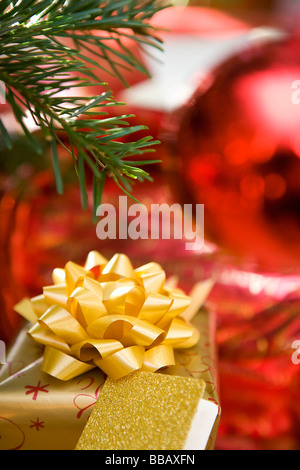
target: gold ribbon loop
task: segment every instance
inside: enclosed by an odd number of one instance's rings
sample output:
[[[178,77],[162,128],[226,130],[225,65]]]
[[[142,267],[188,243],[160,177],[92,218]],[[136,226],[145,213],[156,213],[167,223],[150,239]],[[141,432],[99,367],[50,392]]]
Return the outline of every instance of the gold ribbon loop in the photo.
[[[122,349],[123,349],[123,344],[116,340],[106,339],[89,339],[76,344],[71,347],[71,352],[76,356],[82,361],[89,361],[94,360],[98,358],[104,358]]]
[[[128,315],[137,316],[145,300],[145,294],[142,288],[138,286],[133,285],[120,285],[114,289],[109,298],[105,302],[105,307],[109,313],[124,315]]]
[[[63,307],[65,306],[68,298],[66,286],[65,284],[55,284],[55,285],[43,287],[43,293],[45,302],[49,305],[59,305]]]
[[[139,267],[134,270],[134,272],[141,275],[145,274],[156,273],[163,271],[162,266],[155,262],[150,262],[146,264]]]
[[[130,278],[133,276],[133,268],[131,263],[129,259],[126,255],[122,254],[115,254],[111,259],[105,266],[102,271],[102,274],[115,274],[119,275],[123,277]]]
[[[92,337],[101,339],[106,338],[113,338],[119,340],[121,340],[126,333],[132,328],[133,324],[135,318],[123,315],[108,315],[93,322],[87,326],[87,333]]]
[[[128,332],[122,339],[122,343],[126,346],[134,345],[135,344],[146,347],[151,347],[155,341],[162,340],[165,336],[165,332],[161,329],[150,323],[139,319],[135,319],[132,328]]]
[[[38,320],[39,324],[47,327],[57,336],[61,338],[71,345],[79,342],[83,340],[88,338],[87,333],[77,320],[66,310],[59,306],[51,306]]]
[[[117,380],[129,374],[130,373],[141,369],[143,364],[145,352],[144,348],[140,346],[132,346],[123,349],[103,359],[95,360],[96,365],[97,365],[109,376],[114,380]]]
[[[28,330],[28,335],[38,343],[46,346],[50,346],[56,349],[67,354],[71,354],[71,349],[67,342],[58,336],[55,335],[50,329],[46,328],[42,325],[37,322]]]
[[[158,272],[141,274],[140,277],[141,280],[146,293],[154,292],[159,293],[161,292],[166,278],[165,273],[162,271]]]
[[[118,253],[108,260],[95,250],[88,254],[84,267],[70,261],[62,268],[55,268],[52,273],[53,285],[44,287],[42,295],[21,301],[14,309],[34,324],[27,334],[38,343],[45,345],[43,371],[62,380],[67,380],[95,367],[101,368],[107,375],[116,380],[136,370],[156,371],[167,366],[174,365],[174,349],[180,349],[194,346],[199,341],[199,332],[181,316],[190,304],[190,298],[177,288],[165,285],[166,274],[158,263],[152,262],[135,269],[126,255]]]
[[[175,345],[177,344],[180,348],[180,343],[185,341],[191,338],[194,332],[193,326],[188,324],[180,318],[174,318],[171,322],[170,326],[164,339],[162,344]]]
[[[103,302],[107,301],[113,298],[115,294],[114,295],[115,291],[121,287],[126,287],[124,288],[128,290],[130,287],[134,287],[138,285],[137,281],[133,279],[119,278],[116,280],[112,279],[108,279],[104,281],[103,276],[111,276],[110,274],[108,275],[101,275],[99,282],[103,290]]]
[[[42,371],[59,379],[65,381],[69,380],[90,370],[94,369],[94,364],[90,364],[85,362],[80,361],[75,358],[56,349],[47,346],[44,352],[43,361],[41,369]]]
[[[35,312],[33,306],[29,298],[24,298],[14,306],[14,310],[21,315],[22,315],[23,318],[32,323],[38,320],[38,317]]]
[[[95,267],[97,266],[106,265],[108,261],[104,256],[97,251],[95,250],[88,252],[88,254],[84,267],[86,270],[90,270]]]
[[[74,289],[77,281],[79,277],[86,276],[93,276],[93,273],[92,273],[81,266],[73,262],[70,261],[66,263],[65,268],[66,280],[66,284],[67,294],[70,295]]]
[[[85,288],[81,287],[77,287],[72,293],[67,302],[67,306],[71,313],[85,329],[91,322],[107,314],[107,312],[102,302],[101,298],[91,291]]]
[[[49,307],[49,303],[47,303],[44,295],[42,294],[31,299],[31,304],[34,311],[38,319],[39,318],[46,312],[46,311]]]
[[[196,344],[199,342],[200,336],[200,332],[194,326],[193,328],[193,332],[191,337],[182,342],[178,343],[177,348],[178,349],[187,349],[191,348]]]
[[[176,293],[169,294],[173,300],[172,304],[167,312],[156,325],[162,328],[167,328],[171,321],[176,317],[180,316],[190,305],[191,301],[189,297],[185,295]]]
[[[102,301],[104,298],[104,291],[102,285],[96,280],[90,277],[84,276],[80,276],[77,280],[75,284],[74,290],[79,287],[81,287],[86,289],[92,292]]]
[[[54,284],[65,284],[66,280],[66,274],[64,269],[62,268],[55,268],[52,272],[52,279]]]
[[[155,372],[162,368],[170,366],[175,365],[174,351],[172,347],[168,345],[161,344],[150,349],[145,352],[145,355],[142,370],[150,372]]]
[[[155,324],[166,314],[170,307],[173,301],[173,299],[160,294],[153,293],[148,294],[146,299],[140,310],[139,314],[139,318],[149,321],[154,324]]]

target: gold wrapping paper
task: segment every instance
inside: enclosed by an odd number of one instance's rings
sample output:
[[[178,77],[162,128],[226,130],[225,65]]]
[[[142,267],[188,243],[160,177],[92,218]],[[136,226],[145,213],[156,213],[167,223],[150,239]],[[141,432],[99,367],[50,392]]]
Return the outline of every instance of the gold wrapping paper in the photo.
[[[55,378],[41,371],[41,365],[43,361],[43,348],[26,336],[28,324],[20,332],[7,356],[7,362],[0,369],[0,450],[73,450],[89,416],[93,406],[96,402],[107,376],[98,369],[92,370],[66,382]]]
[[[174,376],[167,376],[159,373],[155,374],[138,371],[117,381],[107,380],[77,445],[75,450],[183,450],[197,407],[205,389],[205,384],[204,380]]]

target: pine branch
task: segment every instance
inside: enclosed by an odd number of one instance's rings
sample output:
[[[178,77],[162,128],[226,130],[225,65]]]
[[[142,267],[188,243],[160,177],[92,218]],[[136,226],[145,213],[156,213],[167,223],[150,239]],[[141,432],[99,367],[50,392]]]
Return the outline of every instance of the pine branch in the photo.
[[[167,6],[162,0],[121,0],[117,1],[83,0],[1,0],[0,5],[0,79],[5,83],[7,95],[6,99],[29,141],[39,151],[39,145],[25,123],[26,110],[40,129],[52,148],[52,161],[58,193],[63,193],[63,183],[56,144],[62,145],[73,160],[74,167],[78,177],[83,208],[88,205],[85,170],[87,166],[92,170],[94,179],[93,202],[95,211],[101,199],[106,177],[110,176],[123,191],[131,195],[131,184],[133,180],[143,181],[152,177],[140,167],[157,161],[153,160],[133,161],[130,157],[154,151],[153,146],[157,144],[150,136],[136,141],[128,142],[128,136],[146,128],[142,125],[133,127],[128,124],[131,115],[110,116],[109,107],[123,105],[116,102],[107,83],[99,82],[96,72],[103,70],[120,79],[127,86],[123,76],[125,70],[139,70],[147,75],[147,70],[124,44],[124,39],[130,37],[141,45],[145,44],[161,49],[162,45],[160,39],[156,37],[156,31],[149,23],[154,14]],[[84,97],[82,89],[96,84],[104,91],[97,96]],[[7,147],[12,146],[8,130],[0,120],[0,134]],[[73,46],[66,45],[66,40],[71,41]]]

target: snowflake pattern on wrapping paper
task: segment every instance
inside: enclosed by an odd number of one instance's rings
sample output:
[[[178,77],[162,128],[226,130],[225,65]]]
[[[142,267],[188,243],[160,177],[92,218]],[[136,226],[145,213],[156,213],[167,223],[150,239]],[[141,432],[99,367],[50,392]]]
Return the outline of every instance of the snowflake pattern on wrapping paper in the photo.
[[[32,428],[36,428],[37,432],[38,430],[39,432],[40,428],[44,428],[44,421],[39,421],[39,418],[36,418],[36,421],[32,420],[29,421],[32,423],[34,423],[28,427]]]
[[[29,394],[33,394],[32,400],[37,400],[38,394],[40,392],[49,393],[49,390],[46,390],[46,386],[47,387],[51,384],[41,385],[41,381],[40,380],[36,386],[28,385],[23,388],[25,388],[29,389],[29,390],[25,392],[27,396]]]

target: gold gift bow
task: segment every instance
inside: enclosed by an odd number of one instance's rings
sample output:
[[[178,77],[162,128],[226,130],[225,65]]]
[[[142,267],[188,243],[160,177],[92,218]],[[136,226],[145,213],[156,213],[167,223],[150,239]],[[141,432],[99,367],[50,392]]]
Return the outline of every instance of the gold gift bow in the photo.
[[[109,261],[96,251],[90,251],[83,267],[70,261],[62,268],[54,268],[52,276],[54,284],[43,288],[43,294],[30,299],[24,299],[15,306],[15,310],[34,325],[27,332],[37,342],[45,345],[42,367],[42,371],[62,380],[68,380],[96,367],[98,367],[115,381],[136,370],[155,372],[163,367],[175,365],[174,349],[183,349],[193,347],[199,341],[199,331],[181,316],[185,311],[190,319],[194,311],[191,304],[191,298],[175,287],[168,287],[165,273],[158,263],[151,262],[134,270],[127,255],[117,253]]]

